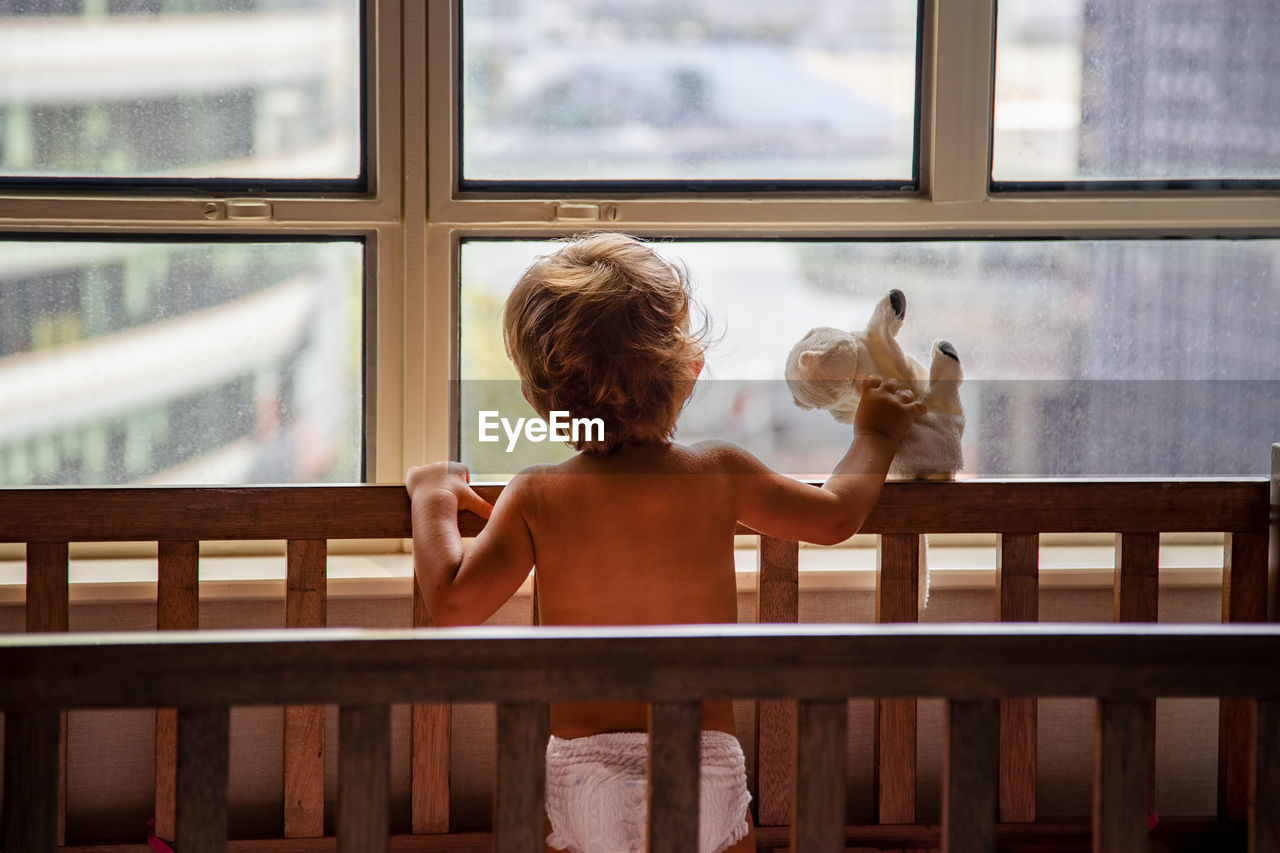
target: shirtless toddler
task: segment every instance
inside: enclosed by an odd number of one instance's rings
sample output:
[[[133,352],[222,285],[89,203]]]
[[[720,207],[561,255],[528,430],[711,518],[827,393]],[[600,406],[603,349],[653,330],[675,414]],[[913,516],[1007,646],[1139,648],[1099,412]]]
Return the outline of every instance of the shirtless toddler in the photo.
[[[703,353],[685,273],[636,238],[596,232],[573,240],[536,262],[522,275],[504,306],[504,342],[520,376],[524,395],[543,420],[554,410],[604,421],[604,434],[577,443],[578,454],[558,465],[536,466],[517,474],[492,507],[469,487],[467,468],[456,462],[411,468],[405,481],[411,498],[415,572],[433,625],[478,625],[494,613],[536,569],[542,625],[633,625],[737,622],[733,532],[739,522],[765,535],[821,544],[839,543],[858,531],[879,497],[890,464],[903,435],[925,406],[892,381],[866,380],[851,445],[821,488],[774,472],[744,449],[721,441],[682,446],[672,441],[677,418],[703,366]],[[547,792],[552,844],[570,850],[644,849],[643,797],[626,780],[638,763],[642,779],[648,711],[645,703],[560,703],[551,705]],[[753,850],[742,761],[730,701],[703,703],[702,853]],[[462,509],[490,519],[481,534],[464,546],[455,520]]]

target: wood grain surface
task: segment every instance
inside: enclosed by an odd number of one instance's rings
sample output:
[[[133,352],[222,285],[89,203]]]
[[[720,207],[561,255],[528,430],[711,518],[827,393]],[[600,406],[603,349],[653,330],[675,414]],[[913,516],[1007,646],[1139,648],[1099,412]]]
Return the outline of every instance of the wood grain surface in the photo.
[[[1037,764],[1037,699],[1029,697],[1000,700],[1000,759],[999,816],[1002,823],[1034,822],[1036,818]],[[1035,534],[1002,534],[998,536],[995,599],[996,620],[1003,622],[1038,622],[1039,570],[1039,536]]]
[[[0,489],[0,542],[125,541],[260,539],[327,539],[406,538],[411,535],[408,498],[402,485],[337,486],[90,488]],[[924,482],[889,482],[861,533],[978,532],[1031,533],[1065,532],[1266,531],[1270,515],[1269,484],[1265,479],[1236,480],[1101,481],[1047,480]],[[484,526],[480,518],[464,512],[459,519],[464,535],[473,535]],[[502,490],[500,485],[476,484],[476,492],[492,502]]]
[[[765,702],[757,703],[756,716],[757,743],[756,756],[756,789],[757,823],[762,826],[783,826],[789,824],[793,809],[796,714],[795,703],[790,701]],[[798,543],[762,536],[759,543],[756,623],[794,624],[799,621]]]

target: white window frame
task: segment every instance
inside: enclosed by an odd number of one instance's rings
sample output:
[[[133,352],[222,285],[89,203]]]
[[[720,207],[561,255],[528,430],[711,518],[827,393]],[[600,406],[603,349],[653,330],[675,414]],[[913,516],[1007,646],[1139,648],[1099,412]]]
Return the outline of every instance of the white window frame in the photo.
[[[785,193],[583,196],[556,198],[507,198],[459,192],[457,92],[459,1],[443,0],[427,4],[428,146],[427,286],[417,301],[409,289],[406,316],[424,322],[406,343],[406,398],[419,418],[406,416],[406,460],[445,458],[453,425],[448,381],[457,369],[456,317],[458,244],[471,237],[514,237],[537,240],[588,228],[611,228],[642,236],[705,238],[744,237],[843,238],[890,237],[919,238],[975,237],[1236,236],[1280,235],[1280,193],[1261,191],[992,192],[990,188],[995,47],[996,0],[924,0],[923,8],[918,191],[908,194]],[[414,338],[432,342],[416,352]],[[419,387],[427,395],[418,404]]]

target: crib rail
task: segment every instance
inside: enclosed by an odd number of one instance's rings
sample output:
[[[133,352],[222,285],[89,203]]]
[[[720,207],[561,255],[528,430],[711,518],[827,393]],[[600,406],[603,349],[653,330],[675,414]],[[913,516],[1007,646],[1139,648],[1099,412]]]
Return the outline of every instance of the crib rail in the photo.
[[[316,486],[255,487],[47,488],[0,490],[0,542],[44,542],[284,539],[306,540],[403,538],[410,536],[409,503],[403,487],[390,485]],[[861,533],[893,535],[928,533],[993,533],[1014,534],[1110,532],[1148,533],[1266,530],[1271,506],[1266,479],[1229,479],[1225,480],[1033,480],[888,483]],[[460,520],[464,535],[475,535],[484,521],[465,512]],[[502,485],[477,484],[476,490],[491,502],[501,493]]]
[[[965,481],[953,483],[889,483],[862,532],[878,534],[876,622],[915,623],[920,575],[919,533],[997,533],[997,585],[993,618],[1001,622],[1038,621],[1040,533],[1114,532],[1117,552],[1114,609],[1115,622],[1156,622],[1160,532],[1224,532],[1225,536],[1222,618],[1227,623],[1264,622],[1276,612],[1280,452],[1273,447],[1273,478],[1267,480],[1116,481]],[[408,500],[402,487],[373,485],[236,488],[64,488],[0,490],[0,541],[27,543],[26,629],[31,632],[67,632],[69,542],[158,541],[157,629],[195,630],[199,623],[199,542],[215,540],[287,540],[286,628],[322,628],[327,624],[326,571],[328,539],[405,539],[410,533]],[[916,699],[882,695],[875,704],[875,811],[878,824],[916,823]],[[318,837],[324,834],[324,708],[305,704],[286,708],[284,741],[285,837]],[[449,708],[444,703],[422,702],[412,708],[411,811],[414,834],[449,832]],[[789,825],[795,791],[796,703],[762,695],[757,714],[756,771],[758,822],[764,827]],[[1000,698],[998,815],[1003,823],[1035,822],[1037,729],[1035,700],[1025,695]],[[1219,818],[1242,822],[1247,814],[1249,744],[1255,728],[1247,699],[1227,698],[1220,704]],[[760,536],[757,622],[798,622],[798,544]],[[156,723],[156,834],[173,838],[177,731],[175,710],[161,706]],[[464,513],[458,521],[467,535],[480,531],[483,520]],[[412,626],[425,626],[427,617],[415,593]],[[1152,739],[1152,726],[1139,717],[1139,738]],[[480,493],[493,501],[502,487],[480,485]],[[61,754],[65,765],[65,725],[60,725]]]
[[[197,632],[9,637],[0,648],[0,701],[10,736],[21,735],[24,748],[6,753],[6,778],[26,781],[8,796],[20,799],[23,835],[9,837],[9,850],[50,850],[56,837],[57,715],[69,708],[178,706],[177,844],[184,853],[226,849],[228,712],[230,706],[297,703],[340,705],[338,851],[387,850],[388,709],[391,703],[498,702],[499,788],[494,825],[498,851],[541,851],[543,827],[543,768],[548,700],[648,700],[654,707],[653,789],[696,790],[699,699],[798,699],[800,724],[791,846],[804,851],[844,850],[844,709],[847,698],[931,696],[949,700],[942,832],[946,851],[995,850],[998,813],[998,699],[1045,695],[1098,697],[1093,849],[1112,852],[1143,849],[1147,830],[1148,746],[1131,732],[1157,696],[1226,696],[1245,700],[1259,721],[1250,745],[1249,849],[1258,853],[1280,850],[1280,816],[1269,806],[1280,799],[1280,626],[759,626],[623,629],[466,629],[419,631]],[[651,850],[696,850],[697,797],[651,797]],[[18,814],[7,798],[6,825]]]

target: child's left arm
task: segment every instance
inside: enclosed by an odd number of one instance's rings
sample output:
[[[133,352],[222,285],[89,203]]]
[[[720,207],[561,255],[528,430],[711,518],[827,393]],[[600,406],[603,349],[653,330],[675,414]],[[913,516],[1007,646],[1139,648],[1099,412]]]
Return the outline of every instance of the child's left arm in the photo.
[[[414,570],[433,626],[474,625],[484,621],[517,591],[533,566],[533,543],[519,507],[524,484],[522,476],[514,479],[493,508],[469,487],[467,469],[459,463],[439,463],[411,468],[405,482],[411,501]],[[490,520],[469,548],[464,546],[457,524],[457,513],[465,509]]]

